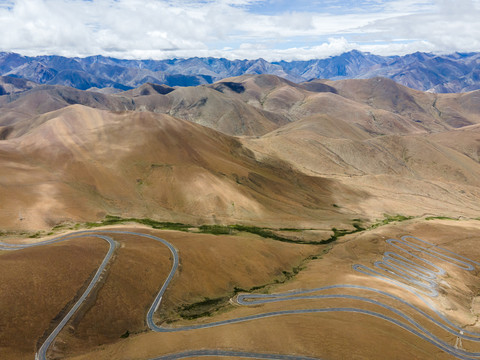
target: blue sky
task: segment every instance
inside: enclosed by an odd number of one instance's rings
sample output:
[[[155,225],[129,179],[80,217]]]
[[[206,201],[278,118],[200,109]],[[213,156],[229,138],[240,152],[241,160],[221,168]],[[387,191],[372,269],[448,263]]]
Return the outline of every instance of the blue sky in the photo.
[[[344,1],[316,0],[134,0],[0,0],[0,22],[2,29],[0,40],[0,51],[12,51],[27,55],[52,54],[68,56],[86,56],[98,54],[123,58],[163,59],[177,57],[207,56],[248,59],[264,58],[268,60],[302,60],[327,57],[355,49],[382,55],[400,55],[417,51],[443,53],[480,51],[480,0],[348,0]]]
[[[336,14],[349,13],[353,11],[369,11],[374,10],[380,6],[382,2],[376,1],[356,1],[352,0],[344,1],[322,0],[314,0],[310,1],[306,0],[291,1],[285,0],[268,0],[266,1],[253,2],[248,6],[249,12],[258,14],[273,15],[284,12],[322,12]]]

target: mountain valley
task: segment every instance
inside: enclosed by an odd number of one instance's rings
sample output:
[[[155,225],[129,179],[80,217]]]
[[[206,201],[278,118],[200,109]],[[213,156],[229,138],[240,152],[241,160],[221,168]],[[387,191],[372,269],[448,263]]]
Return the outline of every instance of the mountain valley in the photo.
[[[197,86],[177,87],[146,82],[135,88],[112,92],[99,88],[86,90],[7,77],[2,77],[0,103],[0,271],[3,280],[0,295],[0,352],[9,359],[94,359],[164,359],[208,356],[274,358],[340,358],[377,359],[471,358],[478,351],[480,304],[478,232],[480,219],[480,90],[461,93],[434,93],[411,89],[387,78],[293,81],[272,74],[244,74]],[[464,350],[454,345],[462,335]],[[79,301],[79,308],[70,315],[70,309]]]

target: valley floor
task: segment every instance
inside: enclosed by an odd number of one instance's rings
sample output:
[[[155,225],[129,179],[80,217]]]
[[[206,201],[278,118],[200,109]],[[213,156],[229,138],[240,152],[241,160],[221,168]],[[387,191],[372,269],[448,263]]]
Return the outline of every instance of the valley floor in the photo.
[[[91,234],[110,235],[117,243],[114,254],[95,289],[61,332],[48,352],[51,359],[155,359],[164,355],[188,351],[223,350],[226,358],[234,356],[234,352],[241,352],[335,359],[425,359],[476,358],[472,352],[479,352],[480,283],[477,278],[480,265],[479,220],[423,219],[401,220],[339,237],[336,241],[317,245],[288,243],[242,232],[231,235],[216,235],[152,229],[137,224],[95,228]],[[106,244],[90,236],[16,251],[1,251],[2,291],[0,295],[2,327],[0,349],[10,359],[30,359],[49,333],[83,292],[106,253]],[[151,332],[145,321],[148,309],[171,269],[173,258],[167,247],[154,240],[133,233],[147,234],[165,239],[179,252],[179,266],[163,296],[160,307],[153,319],[159,329],[180,330],[172,332]],[[12,243],[27,245],[37,243],[39,239],[18,240],[8,239]],[[227,324],[206,328],[194,328],[225,320]],[[228,323],[244,317],[255,317],[247,321]],[[272,298],[264,294],[283,294]]]

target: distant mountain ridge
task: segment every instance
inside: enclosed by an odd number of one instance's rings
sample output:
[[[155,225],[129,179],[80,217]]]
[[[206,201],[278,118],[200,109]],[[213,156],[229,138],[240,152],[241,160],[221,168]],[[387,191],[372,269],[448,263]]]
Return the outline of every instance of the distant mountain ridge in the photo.
[[[355,50],[329,58],[305,61],[279,62],[269,62],[263,59],[249,60],[229,60],[222,58],[196,58],[161,60],[125,60],[101,56],[92,56],[84,58],[70,58],[59,56],[44,56],[28,57],[14,53],[0,52],[0,76],[21,78],[41,84],[62,85],[84,90],[92,88],[112,88],[120,90],[130,90],[146,83],[164,84],[170,86],[194,86],[213,83],[224,78],[239,76],[246,74],[273,74],[297,83],[321,78],[334,80],[347,79],[363,79],[381,76],[392,79],[396,82],[414,89],[441,93],[466,92],[480,89],[480,53],[440,55],[419,52],[403,56],[380,56]]]

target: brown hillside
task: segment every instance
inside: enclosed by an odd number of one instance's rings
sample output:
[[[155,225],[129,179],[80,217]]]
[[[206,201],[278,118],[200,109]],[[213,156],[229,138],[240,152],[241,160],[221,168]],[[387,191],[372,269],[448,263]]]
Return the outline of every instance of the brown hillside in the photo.
[[[246,75],[240,77],[225,79],[213,85],[173,89],[162,85],[144,84],[140,88],[112,95],[103,94],[57,86],[42,86],[20,94],[0,96],[0,126],[5,127],[22,120],[30,121],[35,116],[74,104],[115,111],[131,110],[164,113],[209,127],[230,135],[263,135],[293,121],[315,115],[322,115],[349,122],[374,135],[419,133],[444,131],[480,122],[478,92],[459,95],[455,94],[438,95],[416,91],[397,84],[391,80],[380,78],[365,80],[320,81],[302,84],[296,84],[272,75]]]
[[[428,131],[432,128],[446,129],[445,125],[432,124],[431,116],[416,104],[416,96],[421,97],[425,94],[418,91],[412,95],[408,93],[410,89],[402,87],[390,80],[378,79],[389,86],[385,89],[375,87],[375,82],[367,83],[360,81],[352,80],[352,84],[342,82],[318,83],[322,88],[294,84],[286,80],[271,75],[245,76],[223,80],[211,86],[232,97],[238,98],[248,104],[267,111],[281,114],[293,122],[308,116],[322,115],[351,123],[373,134],[417,133]],[[398,97],[398,93],[404,96],[395,101],[395,106],[390,103],[384,105],[379,98],[378,104],[367,100],[371,98],[376,99],[380,95],[385,99]],[[357,94],[357,86],[370,94],[355,97],[351,94]],[[344,92],[343,88],[351,89],[351,92]],[[431,109],[432,114],[437,112]],[[434,101],[432,97],[430,106]],[[427,100],[420,98],[422,102]],[[402,111],[398,111],[401,106]]]
[[[5,201],[0,220],[3,226],[48,227],[66,218],[81,220],[102,218],[105,213],[127,214],[139,217],[153,217],[180,221],[233,223],[243,221],[283,224],[315,221],[319,218],[331,218],[332,192],[339,190],[334,181],[304,175],[270,159],[260,162],[236,139],[201,126],[167,116],[144,112],[128,112],[117,114],[76,105],[42,117],[39,125],[21,136],[0,142],[0,154],[4,160],[0,164],[0,190]],[[360,195],[345,188],[344,194],[353,199]],[[17,216],[20,211],[28,221],[20,222]]]
[[[226,95],[219,91],[203,86],[198,87],[180,88],[164,96],[158,95],[146,96],[135,99],[136,108],[160,113],[164,113],[209,127],[229,135],[261,135],[273,130],[289,122],[289,120],[282,116],[274,112],[270,112],[253,107],[246,104],[240,99]]]
[[[427,138],[443,145],[454,149],[464,154],[477,162],[480,162],[480,124],[468,126],[462,128],[440,133],[436,133],[427,135]]]
[[[126,98],[116,97],[94,92],[84,91],[67,87],[59,86],[39,86],[29,91],[19,94],[0,96],[0,107],[2,110],[0,114],[0,126],[8,126],[22,120],[30,121],[35,116],[63,108],[75,104],[80,104],[94,108],[107,109],[114,111],[119,111],[133,109],[132,101]]]
[[[471,124],[478,121],[478,93],[438,95],[414,91],[385,79],[330,81],[312,82],[309,87],[269,75],[247,75],[220,81],[212,85],[177,89],[163,95],[156,85],[149,84],[121,95],[107,95],[59,87],[39,87],[21,94],[0,96],[0,150],[2,175],[0,192],[5,196],[4,221],[12,227],[26,225],[18,214],[30,212],[32,224],[43,226],[65,219],[96,219],[110,213],[192,222],[261,222],[265,224],[318,219],[321,213],[329,223],[333,216],[357,217],[358,212],[372,218],[387,212],[436,213],[435,206],[472,217],[477,208],[474,199],[478,191],[478,128]],[[253,135],[240,141],[224,134]],[[117,112],[100,111],[93,108],[109,109]],[[332,204],[345,206],[338,210]]]
[[[26,91],[38,86],[35,82],[19,78],[7,76],[0,76],[0,96],[4,95],[17,93]]]
[[[159,94],[164,95],[176,90],[170,86],[150,83],[146,83],[137,88],[119,93],[117,94],[121,96],[132,97],[145,96]]]
[[[474,124],[480,123],[480,90],[462,94],[438,94],[436,103],[435,105],[441,118],[454,128],[458,128]]]
[[[386,213],[402,213],[414,215],[433,214],[439,211],[454,216],[462,215],[476,217],[480,209],[477,199],[480,194],[480,164],[475,159],[478,149],[477,137],[474,131],[465,130],[465,134],[458,130],[426,136],[422,135],[411,135],[405,136],[393,135],[372,137],[349,124],[323,117],[313,117],[299,120],[257,139],[244,139],[244,143],[257,154],[257,157],[268,156],[278,157],[298,170],[310,175],[335,178],[353,188],[360,189],[371,195],[355,204],[348,202],[342,205],[350,211],[364,214],[371,218]],[[470,139],[468,151],[458,151],[463,145],[462,139]],[[457,137],[449,136],[453,132]]]

